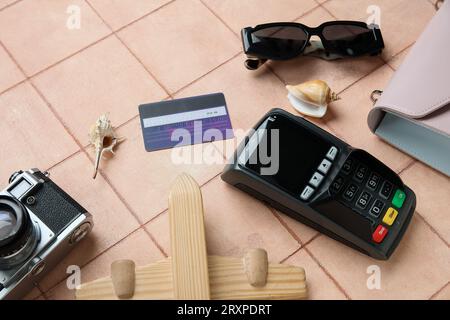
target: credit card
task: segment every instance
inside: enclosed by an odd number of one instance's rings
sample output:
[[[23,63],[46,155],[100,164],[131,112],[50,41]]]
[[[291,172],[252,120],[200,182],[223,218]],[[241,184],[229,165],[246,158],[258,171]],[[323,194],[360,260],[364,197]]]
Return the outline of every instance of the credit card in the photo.
[[[144,142],[146,151],[153,151],[188,145],[229,139],[234,137],[225,99],[223,93],[214,93],[205,95],[165,101],[140,105],[139,110]]]

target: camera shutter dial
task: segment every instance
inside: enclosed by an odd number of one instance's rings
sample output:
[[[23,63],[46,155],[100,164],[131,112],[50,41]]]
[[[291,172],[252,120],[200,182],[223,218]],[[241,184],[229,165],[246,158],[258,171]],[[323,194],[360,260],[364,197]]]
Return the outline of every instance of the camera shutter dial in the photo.
[[[69,241],[70,244],[74,244],[77,243],[83,239],[89,232],[91,228],[91,224],[88,222],[86,222],[79,226],[72,234]]]

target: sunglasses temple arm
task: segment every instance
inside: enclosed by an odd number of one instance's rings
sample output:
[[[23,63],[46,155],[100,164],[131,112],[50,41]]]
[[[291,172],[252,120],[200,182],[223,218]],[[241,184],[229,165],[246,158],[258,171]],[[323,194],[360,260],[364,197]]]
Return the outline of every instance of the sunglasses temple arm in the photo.
[[[246,59],[246,60],[244,63],[245,67],[249,70],[256,70],[264,64],[267,60],[268,59],[263,59],[250,57]]]

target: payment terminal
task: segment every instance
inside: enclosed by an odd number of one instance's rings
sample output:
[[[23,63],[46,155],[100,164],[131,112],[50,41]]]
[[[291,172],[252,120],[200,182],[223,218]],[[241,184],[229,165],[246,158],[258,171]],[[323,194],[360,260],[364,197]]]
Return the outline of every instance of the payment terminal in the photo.
[[[384,260],[388,259],[394,251],[406,230],[415,210],[416,198],[414,192],[404,184],[398,175],[387,166],[365,151],[355,148],[306,120],[280,109],[273,109],[263,117],[237,149],[233,157],[221,176],[224,181],[266,202],[276,209],[309,226],[337,240],[374,258]]]

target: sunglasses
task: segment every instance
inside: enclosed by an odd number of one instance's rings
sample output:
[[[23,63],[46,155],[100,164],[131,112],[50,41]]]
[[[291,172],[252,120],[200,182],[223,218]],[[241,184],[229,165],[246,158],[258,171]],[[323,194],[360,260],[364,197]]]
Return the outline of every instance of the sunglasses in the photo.
[[[244,50],[248,58],[245,64],[248,69],[255,70],[268,60],[286,60],[294,58],[302,54],[307,54],[319,50],[324,51],[324,57],[331,57],[331,59],[346,57],[354,57],[364,55],[375,55],[380,54],[384,46],[382,35],[378,26],[374,24],[368,25],[364,22],[352,21],[334,21],[330,22],[326,22],[315,28],[311,28],[300,23],[288,22],[261,24],[253,28],[251,27],[243,28],[241,32]],[[319,44],[314,41],[310,41],[311,36],[318,36],[321,40]]]

